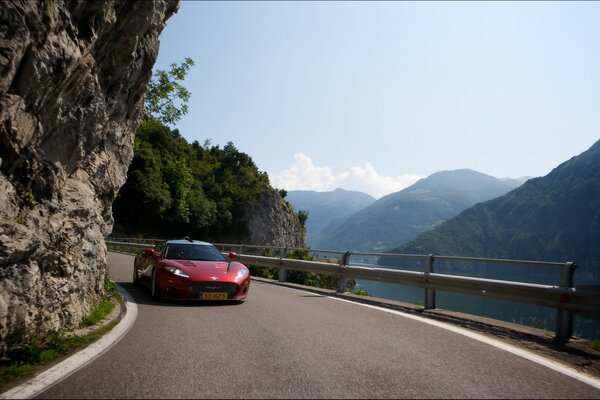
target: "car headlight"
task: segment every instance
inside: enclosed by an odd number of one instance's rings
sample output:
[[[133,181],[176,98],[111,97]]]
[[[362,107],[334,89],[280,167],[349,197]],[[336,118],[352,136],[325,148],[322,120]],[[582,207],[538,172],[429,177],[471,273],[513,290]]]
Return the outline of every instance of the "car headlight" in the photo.
[[[236,279],[243,278],[248,275],[249,271],[247,270],[249,269],[243,268],[237,272]]]
[[[189,275],[181,270],[177,268],[168,266],[169,267],[165,267],[166,270],[174,274],[175,275],[186,278],[189,278]]]

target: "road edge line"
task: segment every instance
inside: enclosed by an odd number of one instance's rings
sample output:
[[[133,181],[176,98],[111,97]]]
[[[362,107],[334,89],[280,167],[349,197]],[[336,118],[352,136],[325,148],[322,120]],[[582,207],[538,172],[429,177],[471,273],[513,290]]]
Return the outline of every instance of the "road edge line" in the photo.
[[[596,378],[578,371],[575,369],[560,363],[536,354],[527,350],[519,348],[513,345],[505,343],[497,339],[491,338],[476,332],[475,332],[440,321],[433,320],[428,318],[378,306],[356,302],[351,300],[330,296],[325,296],[331,299],[354,304],[390,313],[422,322],[465,336],[513,354],[546,367],[560,373],[587,384],[597,389],[600,389],[600,380]]]
[[[357,300],[339,297],[333,290],[328,290],[314,287],[308,288],[294,286],[268,279],[252,277],[256,282],[296,290],[304,293],[311,294],[319,293],[323,297],[367,307],[409,318],[432,325],[436,326],[490,345],[546,367],[587,384],[597,389],[600,389],[600,379],[584,372],[578,370],[573,367],[511,344],[506,343],[499,339],[495,339],[480,333],[445,322],[430,318],[426,316],[415,315],[410,312],[389,308],[384,305],[367,304]]]
[[[86,366],[120,341],[132,327],[137,317],[137,305],[131,295],[117,283],[117,287],[126,302],[125,316],[122,319],[112,330],[90,345],[74,354],[61,362],[20,385],[0,394],[0,399],[23,399],[32,398],[63,380],[78,370]]]

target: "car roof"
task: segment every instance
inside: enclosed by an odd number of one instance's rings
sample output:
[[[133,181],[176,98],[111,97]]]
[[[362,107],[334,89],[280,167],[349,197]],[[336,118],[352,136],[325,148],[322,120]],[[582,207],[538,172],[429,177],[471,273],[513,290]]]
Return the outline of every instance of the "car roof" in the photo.
[[[190,244],[197,245],[212,246],[212,244],[207,242],[194,240],[192,241],[187,240],[183,239],[179,239],[177,240],[169,240],[165,243],[168,244],[185,244],[192,245]]]

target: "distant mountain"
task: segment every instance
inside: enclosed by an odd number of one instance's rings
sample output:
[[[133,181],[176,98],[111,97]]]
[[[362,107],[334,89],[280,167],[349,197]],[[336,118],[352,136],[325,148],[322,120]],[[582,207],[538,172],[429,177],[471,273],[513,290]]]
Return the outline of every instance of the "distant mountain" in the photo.
[[[405,253],[474,256],[566,262],[573,261],[579,265],[579,271],[575,274],[580,280],[600,282],[600,141],[597,141],[589,150],[561,164],[544,177],[529,180],[520,187],[501,197],[476,205],[432,230],[424,233],[411,242],[391,251]]]
[[[504,182],[514,186],[517,187],[521,185],[533,177],[529,176],[523,176],[525,177],[515,178],[508,178],[510,177],[504,178],[500,178],[500,180]]]
[[[504,181],[482,173],[468,169],[437,172],[401,191],[388,195],[341,221],[335,221],[322,231],[315,244],[317,248],[362,251],[383,251],[411,240],[419,234],[432,228],[476,203],[500,196],[515,188],[519,184],[512,181]]]
[[[289,191],[286,198],[296,211],[304,210],[308,212],[308,219],[306,223],[306,241],[307,245],[313,247],[314,240],[326,226],[335,220],[342,220],[353,213],[368,206],[374,202],[375,198],[367,194],[356,191],[349,191],[341,189],[326,192],[306,191],[297,190],[295,191]]]

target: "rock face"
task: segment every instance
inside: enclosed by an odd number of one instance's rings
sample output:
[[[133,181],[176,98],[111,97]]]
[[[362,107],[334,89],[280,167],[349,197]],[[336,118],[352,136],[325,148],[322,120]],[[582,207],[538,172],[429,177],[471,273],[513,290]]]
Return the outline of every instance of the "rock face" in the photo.
[[[248,228],[248,237],[241,239],[241,244],[248,244],[269,246],[303,248],[305,240],[305,231],[296,214],[288,203],[284,201],[276,190],[272,189],[264,192],[260,194],[257,203],[252,210],[248,210],[244,213],[247,215],[246,224]]]
[[[106,261],[106,251],[103,237],[111,232],[112,222],[111,202],[126,178],[127,168],[133,155],[133,139],[141,118],[145,92],[158,51],[158,37],[167,20],[178,8],[177,1],[66,1],[12,1],[0,3],[0,355],[4,354],[11,341],[23,334],[43,334],[49,331],[76,326],[102,293]]]

